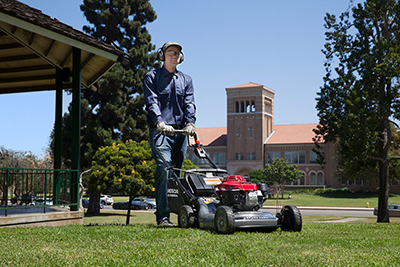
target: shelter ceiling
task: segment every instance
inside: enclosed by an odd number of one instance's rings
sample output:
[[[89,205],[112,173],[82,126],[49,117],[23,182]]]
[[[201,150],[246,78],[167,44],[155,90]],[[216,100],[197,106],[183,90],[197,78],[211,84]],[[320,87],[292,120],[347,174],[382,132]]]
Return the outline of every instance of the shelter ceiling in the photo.
[[[81,85],[88,88],[97,80],[123,56],[124,52],[106,44],[100,42],[89,36],[45,15],[39,10],[34,9],[17,1],[11,0],[5,0],[6,3],[17,3],[13,6],[0,4],[0,94],[7,93],[54,90],[56,81],[56,67],[72,70],[73,47],[81,48]],[[69,80],[63,84],[64,89],[72,88],[72,84]]]

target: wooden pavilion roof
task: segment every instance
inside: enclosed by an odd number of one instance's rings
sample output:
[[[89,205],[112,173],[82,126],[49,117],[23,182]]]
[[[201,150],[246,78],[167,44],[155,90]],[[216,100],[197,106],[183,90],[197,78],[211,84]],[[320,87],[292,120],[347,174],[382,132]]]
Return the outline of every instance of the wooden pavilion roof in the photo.
[[[72,51],[73,47],[81,49],[81,85],[88,88],[118,61],[122,61],[125,52],[110,45],[100,41],[53,18],[36,9],[15,0],[0,0],[0,94],[9,93],[55,90],[55,71],[56,67],[66,70],[72,70]],[[67,89],[72,87],[71,82],[65,82],[62,88]]]

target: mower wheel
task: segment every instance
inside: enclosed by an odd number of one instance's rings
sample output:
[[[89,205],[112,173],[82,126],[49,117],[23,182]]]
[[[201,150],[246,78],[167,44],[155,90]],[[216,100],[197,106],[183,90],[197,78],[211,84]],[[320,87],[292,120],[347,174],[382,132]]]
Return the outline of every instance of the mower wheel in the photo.
[[[282,218],[281,221],[281,229],[284,231],[294,231],[298,232],[301,231],[302,227],[302,217],[300,211],[296,206],[292,205],[287,205],[282,208],[281,213]]]
[[[194,215],[193,210],[190,206],[186,205],[184,205],[179,209],[178,216],[178,224],[180,228],[189,228],[194,226],[195,220],[196,219]]]
[[[230,234],[234,233],[235,229],[235,218],[234,214],[232,210],[233,209],[228,206],[221,206],[217,208],[214,219],[214,223],[215,231],[220,234]]]

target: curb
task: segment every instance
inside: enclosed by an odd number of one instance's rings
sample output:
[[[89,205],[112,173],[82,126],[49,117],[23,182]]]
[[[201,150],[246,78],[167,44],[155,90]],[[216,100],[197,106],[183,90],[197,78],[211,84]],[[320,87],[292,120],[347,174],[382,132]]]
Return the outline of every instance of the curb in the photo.
[[[304,206],[300,207],[301,206],[297,207],[299,210],[342,210],[347,211],[345,210],[352,211],[374,211],[374,208],[370,208],[352,207],[318,207]],[[285,205],[281,205],[283,206],[263,206],[262,209],[279,209]]]

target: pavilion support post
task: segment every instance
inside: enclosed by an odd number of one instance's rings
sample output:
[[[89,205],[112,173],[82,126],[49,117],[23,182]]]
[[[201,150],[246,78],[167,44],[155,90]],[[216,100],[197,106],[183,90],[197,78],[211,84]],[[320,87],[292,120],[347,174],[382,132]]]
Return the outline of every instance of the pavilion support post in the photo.
[[[80,139],[81,117],[81,50],[75,47],[73,49],[73,65],[72,76],[73,80],[72,83],[72,90],[73,94],[72,99],[72,147],[71,151],[72,153],[71,166],[73,171],[71,179],[71,204],[77,204],[71,206],[71,210],[75,211],[79,210],[79,180],[80,158]]]
[[[60,186],[59,169],[61,169],[62,137],[62,114],[63,92],[63,72],[61,68],[56,67],[56,95],[55,118],[55,131],[54,142],[55,146],[54,157],[54,167],[55,171],[53,181],[54,179],[53,190],[53,203],[58,204],[60,197]]]

